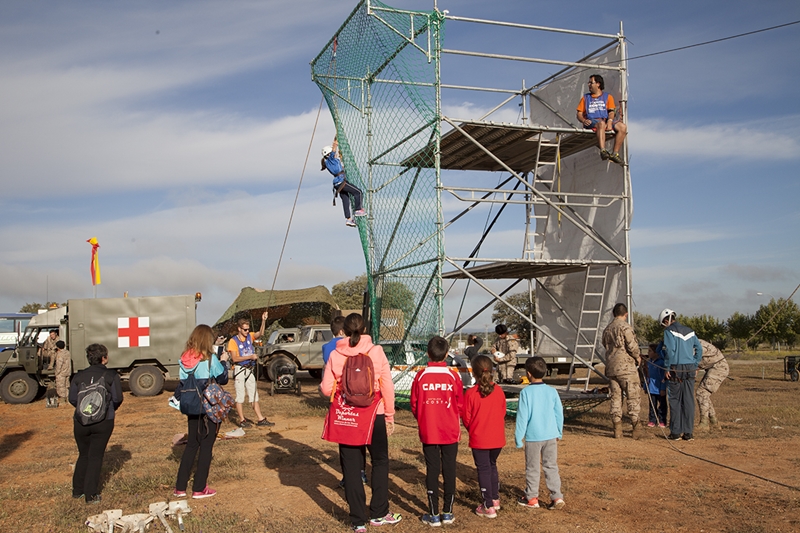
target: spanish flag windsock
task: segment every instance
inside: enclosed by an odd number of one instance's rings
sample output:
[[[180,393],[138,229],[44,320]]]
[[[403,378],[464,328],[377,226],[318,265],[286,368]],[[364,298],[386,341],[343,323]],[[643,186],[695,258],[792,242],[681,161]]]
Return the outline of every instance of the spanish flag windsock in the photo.
[[[95,286],[101,284],[101,276],[99,264],[98,253],[99,244],[95,236],[86,241],[92,245],[91,265],[90,267],[92,280],[92,284]]]

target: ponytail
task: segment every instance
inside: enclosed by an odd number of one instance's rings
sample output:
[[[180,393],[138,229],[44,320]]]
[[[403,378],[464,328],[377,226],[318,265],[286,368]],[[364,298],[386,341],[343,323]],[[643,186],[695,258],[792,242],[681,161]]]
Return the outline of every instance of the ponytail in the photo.
[[[496,385],[493,380],[492,375],[493,364],[490,358],[484,355],[477,355],[472,362],[472,370],[478,389],[480,396],[485,398],[492,393]]]
[[[343,328],[345,335],[349,337],[349,344],[351,348],[357,346],[360,341],[361,335],[364,331],[364,321],[362,316],[357,313],[352,313],[346,317],[344,321]]]

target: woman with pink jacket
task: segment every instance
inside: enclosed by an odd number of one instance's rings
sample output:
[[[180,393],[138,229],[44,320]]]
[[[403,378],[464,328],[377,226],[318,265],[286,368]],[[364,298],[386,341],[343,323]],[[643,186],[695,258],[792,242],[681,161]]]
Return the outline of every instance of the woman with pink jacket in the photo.
[[[367,520],[373,526],[394,524],[402,520],[399,514],[389,512],[388,485],[389,460],[388,453],[388,437],[394,430],[395,398],[389,362],[381,346],[373,344],[369,335],[364,335],[364,322],[361,314],[353,313],[346,317],[343,328],[346,336],[339,340],[326,365],[320,388],[323,395],[331,397],[341,382],[344,365],[348,357],[363,354],[368,355],[374,367],[374,391],[380,391],[380,398],[370,443],[360,446],[339,444],[340,460],[344,476],[346,499],[349,505],[352,528],[355,533],[365,533]],[[371,477],[372,497],[367,515],[366,496],[361,477],[367,448],[372,462],[372,473]]]

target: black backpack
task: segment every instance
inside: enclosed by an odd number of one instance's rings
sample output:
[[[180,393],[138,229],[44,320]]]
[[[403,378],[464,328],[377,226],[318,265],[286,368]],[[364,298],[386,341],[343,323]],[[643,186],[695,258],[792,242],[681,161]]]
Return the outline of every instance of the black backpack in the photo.
[[[107,415],[109,406],[111,402],[110,384],[106,382],[106,375],[101,375],[95,380],[93,376],[88,383],[84,381],[80,384],[77,396],[76,410],[75,414],[78,421],[85,426],[92,425],[104,421]]]
[[[203,389],[194,376],[195,372],[199,366],[199,364],[191,371],[187,371],[187,378],[181,381],[180,390],[181,391],[179,400],[181,413],[188,415],[200,415],[204,413],[203,399],[202,395]]]

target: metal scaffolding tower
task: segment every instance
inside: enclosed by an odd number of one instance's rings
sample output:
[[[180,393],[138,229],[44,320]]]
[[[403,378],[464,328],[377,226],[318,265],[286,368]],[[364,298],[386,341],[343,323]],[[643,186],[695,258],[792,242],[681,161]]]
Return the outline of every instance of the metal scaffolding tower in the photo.
[[[402,285],[414,298],[403,310],[405,338],[380,340],[395,347],[394,362],[409,362],[408,353],[424,356],[424,343],[433,335],[461,331],[498,300],[508,305],[507,294],[522,281],[532,301],[536,297],[536,317],[530,317],[510,306],[536,329],[536,352],[572,363],[566,389],[588,390],[591,375],[604,376],[593,367],[603,359],[599,334],[611,319],[610,309],[618,300],[631,307],[631,291],[629,234],[632,204],[629,168],[600,159],[596,135],[578,123],[574,113],[590,74],[603,74],[606,90],[615,97],[621,119],[627,122],[626,46],[621,23],[618,34],[597,33],[453,16],[444,11],[411,11],[392,8],[374,0],[362,0],[312,63],[312,78],[322,90],[334,119],[348,179],[364,190],[369,217],[359,223],[369,282],[373,335],[377,336],[387,288]],[[511,32],[559,34],[568,38],[594,42],[593,51],[574,61],[443,48],[444,27],[454,34],[475,25]],[[444,318],[445,293],[454,286],[477,285],[490,299],[467,318],[447,328]],[[534,64],[554,70],[533,86],[506,87],[486,85],[487,65],[499,62],[528,73]],[[628,162],[627,142],[621,154]],[[457,69],[447,70],[452,59]]]

